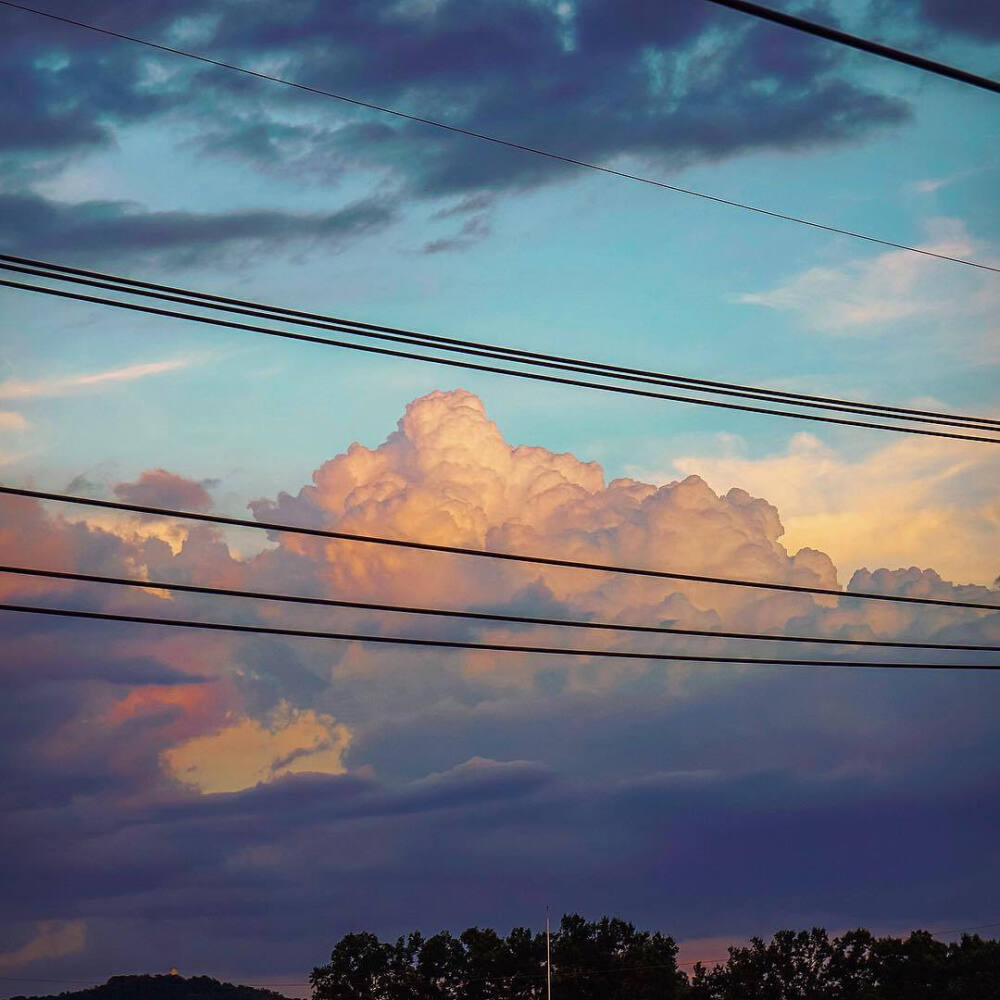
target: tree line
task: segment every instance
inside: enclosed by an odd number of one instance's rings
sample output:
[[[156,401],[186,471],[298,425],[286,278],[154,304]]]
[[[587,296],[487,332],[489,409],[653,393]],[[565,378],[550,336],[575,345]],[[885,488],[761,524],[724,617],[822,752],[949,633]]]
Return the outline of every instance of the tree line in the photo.
[[[577,915],[564,916],[551,937],[552,1000],[1000,1000],[1000,942],[966,934],[957,942],[938,941],[927,931],[915,931],[907,937],[877,937],[863,928],[832,937],[820,927],[809,931],[778,931],[769,942],[755,937],[746,946],[730,948],[725,961],[683,969],[677,965],[678,946],[672,938],[657,932],[641,931],[622,919],[605,917],[593,923]],[[542,1000],[546,995],[546,934],[516,927],[506,937],[491,929],[472,927],[455,936],[445,931],[426,938],[419,931],[389,942],[369,933],[346,934],[333,948],[328,963],[312,971],[313,1000]]]

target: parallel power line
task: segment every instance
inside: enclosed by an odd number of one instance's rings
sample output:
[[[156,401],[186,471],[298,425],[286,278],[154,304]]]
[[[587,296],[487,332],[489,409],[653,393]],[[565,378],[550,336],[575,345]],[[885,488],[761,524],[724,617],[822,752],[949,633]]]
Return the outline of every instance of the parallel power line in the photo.
[[[2,602],[0,609],[17,613],[59,617],[262,635],[333,640],[387,645],[596,658],[751,665],[756,666],[836,667],[874,669],[910,669],[976,671],[1000,671],[1000,663],[991,664],[901,662],[777,658],[653,652],[542,646],[338,632],[320,630],[168,618],[18,604]]]
[[[273,320],[287,320],[302,326],[347,333],[365,338],[419,346],[468,356],[485,357],[550,369],[575,372],[626,381],[674,387],[707,394],[723,395],[911,422],[945,425],[975,430],[1000,429],[1000,419],[814,395],[626,367],[609,363],[562,356],[380,325],[178,287],[9,254],[0,254],[0,270],[8,271],[127,294],[197,306],[219,311]]]
[[[953,66],[936,61],[805,19],[755,3],[738,0],[708,0],[718,5],[809,34],[932,73],[1000,94],[1000,82]]]
[[[5,0],[0,0],[0,5],[169,54],[264,81],[290,87],[300,91],[419,124],[546,158],[555,161],[754,213],[761,216],[806,226],[821,231],[862,240],[874,244],[907,251],[976,268],[1000,273],[1000,267],[866,234],[680,186],[479,131],[341,94],[196,53],[35,8]]]
[[[224,328],[373,354],[553,384],[563,385],[637,397],[692,404],[735,411],[756,413],[793,419],[932,437],[1000,445],[1000,438],[917,427],[881,423],[709,399],[548,374],[541,372],[508,368],[346,341],[337,341],[309,334],[141,304],[0,278],[0,286],[130,311]],[[989,425],[953,424],[979,430],[992,429]],[[80,283],[85,279],[68,277],[66,280]],[[155,293],[136,291],[129,294],[150,295]],[[604,377],[604,372],[593,370],[592,375]],[[895,415],[878,414],[889,418]],[[10,269],[12,265],[0,265]]]
[[[463,609],[446,609],[248,590],[75,572],[0,565],[0,573],[70,582],[97,583],[147,590],[159,590],[219,597],[231,597],[306,606],[404,614],[505,624],[539,626],[630,633],[833,645],[841,646],[966,651],[1000,651],[1000,645],[804,636],[798,635],[754,633],[570,619],[531,616]]]
[[[229,526],[409,549],[544,566],[744,588],[896,603],[993,611],[1000,610],[999,604],[862,591],[843,591],[835,589],[703,575],[490,550],[361,534],[331,529],[308,527],[100,499],[0,485],[0,495],[14,496]]]

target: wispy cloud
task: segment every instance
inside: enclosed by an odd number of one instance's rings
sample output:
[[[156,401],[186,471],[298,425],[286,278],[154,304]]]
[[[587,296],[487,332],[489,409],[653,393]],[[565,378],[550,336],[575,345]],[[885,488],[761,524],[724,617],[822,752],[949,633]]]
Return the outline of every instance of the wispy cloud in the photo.
[[[736,301],[787,315],[799,327],[831,337],[876,339],[903,359],[930,359],[949,367],[980,369],[1000,362],[1000,292],[988,278],[972,269],[942,269],[935,260],[904,251],[893,251],[851,259],[838,266],[814,267],[788,276],[776,286],[739,295]],[[940,218],[929,221],[930,238],[922,245],[931,252],[996,261],[996,245],[976,243],[959,220]]]
[[[38,922],[34,936],[18,949],[0,953],[0,971],[15,970],[40,959],[51,959],[82,952],[86,941],[86,923],[82,920],[67,921],[53,920]]]
[[[792,276],[774,288],[739,295],[737,301],[797,315],[809,328],[836,335],[865,335],[895,323],[945,317],[961,318],[966,339],[979,320],[992,330],[996,307],[996,293],[980,274],[942,275],[933,260],[902,251],[892,251],[872,257],[859,258],[839,267],[814,267]],[[976,247],[960,221],[939,219],[932,222],[933,235],[924,247],[932,252],[966,256],[976,253],[991,258]]]
[[[908,189],[916,193],[926,194],[933,193],[951,183],[951,178],[946,177],[942,178],[928,178],[917,180],[908,185]]]
[[[194,362],[192,358],[178,358],[154,362],[137,364],[96,372],[75,374],[32,380],[7,379],[0,384],[0,400],[16,400],[59,397],[77,391],[139,380],[143,378],[175,372],[188,367]],[[4,426],[3,415],[0,413],[0,427]]]
[[[998,164],[995,162],[983,163],[942,176],[921,178],[908,183],[904,186],[904,190],[917,194],[932,194],[955,183],[985,172],[996,169]]]
[[[14,411],[0,411],[0,431],[17,431],[27,429],[27,422],[21,414]]]

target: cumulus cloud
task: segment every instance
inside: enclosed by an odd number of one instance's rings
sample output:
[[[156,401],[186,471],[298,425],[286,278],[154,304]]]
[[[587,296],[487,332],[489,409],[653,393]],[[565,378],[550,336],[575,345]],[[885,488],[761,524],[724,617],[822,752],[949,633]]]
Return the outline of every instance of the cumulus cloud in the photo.
[[[86,921],[80,920],[49,920],[39,922],[36,926],[33,936],[25,943],[15,950],[0,952],[0,971],[5,972],[18,970],[31,963],[46,959],[53,959],[81,952],[85,948],[87,933]]]
[[[995,488],[1000,469],[995,450],[983,445],[902,438],[859,459],[847,459],[809,433],[795,434],[785,452],[758,459],[747,458],[734,451],[722,457],[691,455],[673,458],[671,473],[692,474],[696,469],[714,488],[722,491],[738,484],[754,493],[767,493],[782,512],[785,544],[792,548],[809,544],[829,553],[835,564],[846,573],[863,566],[907,567],[922,556],[950,579],[990,585],[1000,571],[994,547],[982,543],[1000,533],[1000,503]]]
[[[980,539],[997,524],[996,499],[985,486],[976,495],[966,485],[990,480],[983,453],[903,441],[858,467],[849,466],[810,437],[798,437],[792,452],[759,466],[681,457],[674,466],[684,477],[659,487],[630,478],[606,482],[600,465],[539,447],[510,445],[474,394],[459,390],[433,393],[411,403],[392,434],[376,449],[356,444],[320,466],[303,489],[250,504],[258,518],[375,535],[835,589],[858,566],[899,568],[937,547],[935,564],[947,576],[989,582],[997,574]],[[243,556],[209,525],[163,530],[153,518],[108,518],[79,512],[53,520],[30,501],[19,508],[1,542],[24,561],[234,588],[459,608],[544,611],[550,615],[741,630],[928,637],[955,627],[979,628],[976,616],[848,604],[802,595],[589,573],[281,534],[263,549]],[[543,663],[529,656],[382,650],[331,644],[267,644],[228,637],[147,636],[124,627],[135,641],[117,646],[115,655],[153,654],[173,670],[225,684],[163,687],[122,700],[121,719],[176,711],[196,722],[184,731],[161,726],[156,739],[183,740],[197,757],[215,739],[225,746],[257,745],[264,757],[285,740],[302,741],[320,725],[319,717],[271,716],[286,702],[290,711],[319,711],[339,720],[338,699],[353,704],[355,685],[372,681],[385,713],[411,712],[462,692],[472,700],[514,690],[608,691],[654,677],[678,686],[714,676],[711,671],[575,659]],[[159,614],[340,627],[348,631],[525,641],[525,631],[506,626],[385,616],[210,600],[181,594],[82,590],[78,598]],[[159,468],[114,488],[117,495],[134,502],[203,509],[212,501],[202,484]],[[588,634],[585,645],[648,649],[648,640]],[[874,585],[901,592],[915,583],[905,575],[879,577]],[[4,582],[7,592],[51,593],[46,585],[18,580]],[[532,639],[585,644],[582,637],[539,631]],[[790,529],[773,504],[750,493],[779,493]],[[923,584],[948,591],[950,584],[928,568]],[[677,639],[671,648],[704,652],[703,641]],[[336,743],[330,759],[340,762],[349,745]],[[252,775],[266,774],[265,761],[251,766]],[[866,493],[853,487],[862,477],[870,484]]]
[[[569,909],[600,908],[613,898],[634,918],[660,920],[668,888],[681,934],[752,933],[794,911],[807,888],[844,924],[876,915],[909,920],[909,908],[972,905],[995,829],[997,737],[991,675],[882,672],[720,668],[386,648],[4,615],[4,674],[18,698],[0,698],[0,766],[14,778],[3,787],[0,874],[7,888],[0,920],[42,920],[71,898],[80,914],[98,914],[107,962],[125,939],[136,957],[169,947],[191,965],[222,953],[252,963],[272,929],[255,925],[247,901],[263,898],[281,927],[280,960],[306,967],[344,925],[484,920],[476,899],[504,900],[488,919],[511,921],[555,893]],[[752,467],[721,495],[712,466],[658,486],[635,479],[607,480],[597,463],[507,440],[476,395],[458,389],[414,399],[387,440],[372,448],[357,443],[322,464],[303,488],[252,504],[259,518],[470,546],[835,588],[845,574],[802,528],[791,545],[777,507],[756,494]],[[215,527],[195,526],[171,541],[90,518],[71,519],[25,498],[5,498],[0,523],[0,560],[157,580],[458,608],[521,609],[561,616],[840,636],[1000,642],[996,615],[853,602],[526,566],[279,534],[263,549],[241,556]],[[4,599],[169,617],[551,644],[584,642],[571,634],[188,595],[0,578]],[[878,567],[869,560],[853,587],[987,600],[987,587],[951,584],[942,571]],[[884,862],[902,821],[913,831],[903,861],[932,858],[933,880],[910,892]],[[746,643],[589,636],[586,645],[746,653]],[[803,440],[797,461],[832,465],[813,487],[809,467],[799,474],[818,504],[828,479],[870,476]],[[204,485],[154,468],[128,486],[187,502]],[[958,470],[934,471],[932,450],[926,474],[943,496],[959,483]],[[920,478],[915,452],[881,457]],[[975,859],[976,878],[955,875],[955,857]],[[859,858],[846,877],[837,859],[846,849]],[[762,642],[752,656],[788,654]],[[857,899],[880,901],[859,913]]]
[[[144,471],[136,482],[121,482],[114,487],[114,494],[122,501],[136,505],[170,507],[204,512],[213,506],[213,501],[204,484],[169,472],[161,468]]]

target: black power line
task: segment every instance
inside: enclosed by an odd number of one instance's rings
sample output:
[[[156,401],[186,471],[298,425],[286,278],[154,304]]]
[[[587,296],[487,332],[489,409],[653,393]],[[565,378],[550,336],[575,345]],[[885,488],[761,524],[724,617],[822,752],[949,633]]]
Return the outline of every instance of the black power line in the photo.
[[[619,394],[797,419],[916,435],[993,444],[1000,444],[1000,437],[988,437],[913,427],[886,424],[770,408],[681,395],[494,366],[345,341],[338,341],[303,333],[277,329],[86,294],[8,280],[0,278],[0,286],[153,315],[288,339],[386,356],[542,382],[604,391]]]
[[[779,666],[826,667],[1000,671],[1000,664],[958,664],[742,657],[539,646],[335,632],[330,631],[166,618],[5,603],[0,603],[0,609],[18,613],[218,631],[392,645],[549,655],[613,658],[618,659]]]
[[[221,597],[233,597],[310,606],[440,617],[520,625],[545,626],[631,633],[822,644],[846,646],[944,650],[955,651],[1000,651],[1000,645],[836,638],[739,632],[539,617],[458,609],[444,609],[285,594],[151,580],[143,580],[95,574],[0,565],[0,573],[64,581],[107,584],[146,590],[161,590]]]
[[[929,72],[1000,94],[1000,82],[964,70],[830,27],[744,0],[708,0],[713,3],[765,20]]]
[[[999,273],[999,267],[869,235],[671,184],[641,175],[613,168],[466,128],[333,92],[202,55],[6,0],[0,0],[2,6],[37,15],[62,23],[202,63],[340,102],[442,130],[547,158],[551,160],[591,170],[750,212],[763,216],[807,226],[822,231],[863,240],[875,244]]]
[[[942,424],[976,430],[1000,428],[1000,420],[994,418],[925,410],[800,393],[677,375],[537,352],[356,321],[167,285],[157,284],[112,274],[71,267],[42,260],[0,253],[0,269],[118,292],[268,319],[290,320],[299,325],[347,333],[372,339],[418,345],[449,352],[504,360],[628,381],[650,383],[702,392],[756,399],[787,405],[797,405],[921,423]]]
[[[986,603],[857,591],[842,591],[829,588],[736,579],[556,558],[374,536],[328,529],[296,526],[285,524],[91,498],[0,485],[0,495],[7,495],[230,526],[340,540],[546,566],[745,588],[887,602],[993,611],[1000,611],[1000,605]]]

